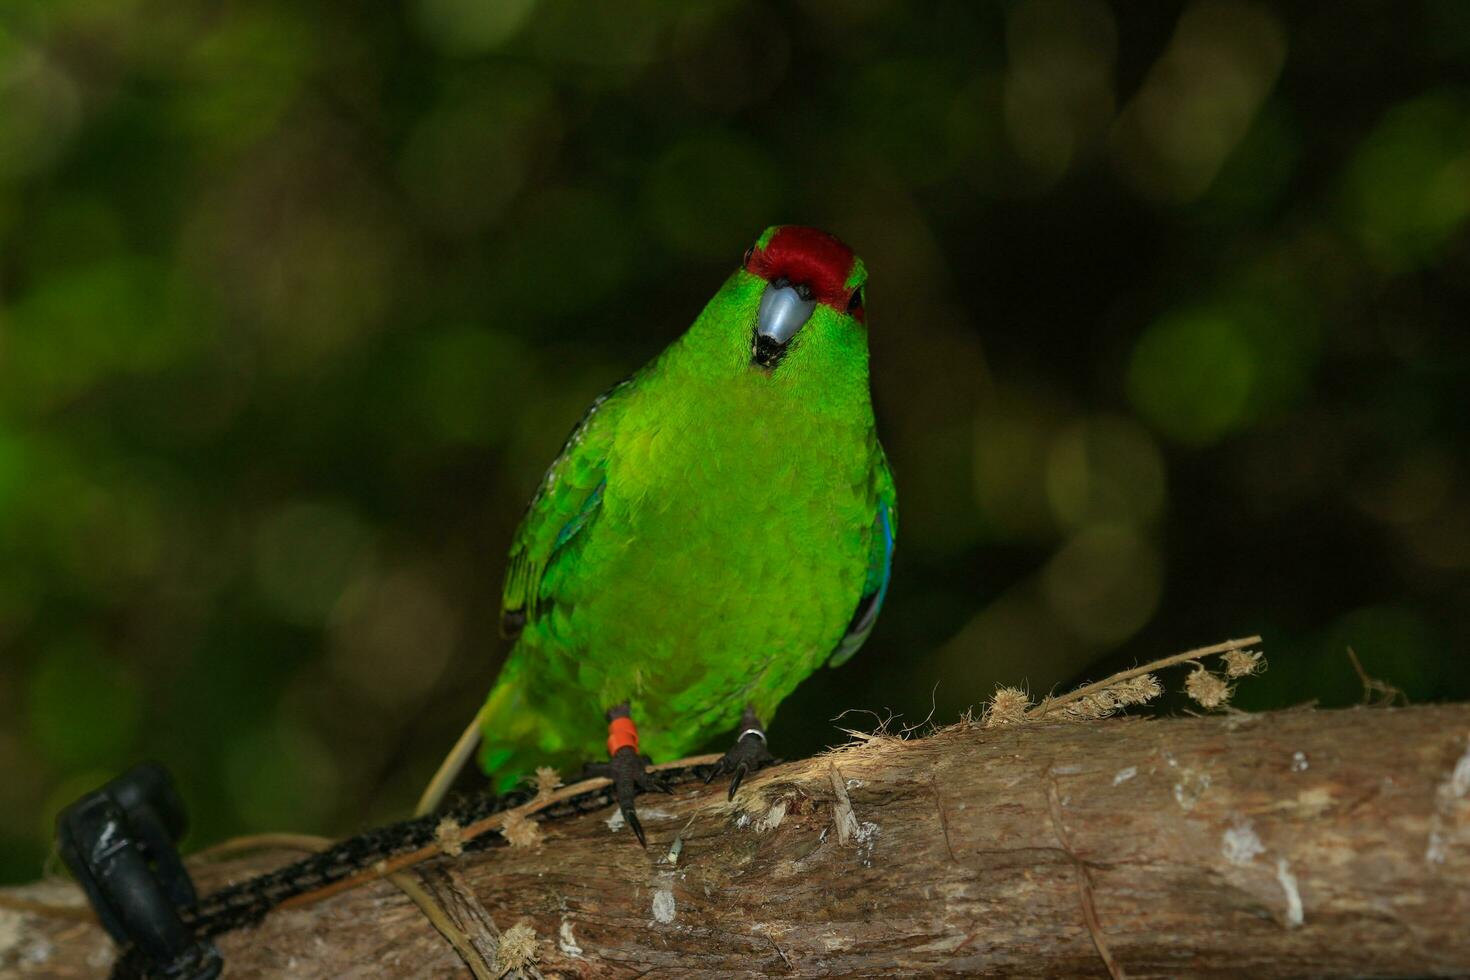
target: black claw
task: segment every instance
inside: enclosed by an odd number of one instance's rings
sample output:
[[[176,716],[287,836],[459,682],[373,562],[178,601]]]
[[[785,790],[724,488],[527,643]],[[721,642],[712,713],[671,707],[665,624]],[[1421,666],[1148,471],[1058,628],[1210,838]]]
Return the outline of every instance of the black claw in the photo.
[[[630,805],[620,807],[625,821],[635,834],[639,844],[645,849],[647,848],[646,838],[645,833],[637,816],[635,808]]]
[[[730,750],[705,773],[705,784],[711,782],[715,777],[728,774],[732,776],[727,798],[732,800],[743,780],[746,776],[775,761],[767,748],[763,730],[753,712],[747,710],[742,720],[742,733]]]
[[[744,777],[750,769],[746,763],[742,762],[737,765],[728,788],[727,800],[732,801]]]
[[[589,765],[585,768],[589,774],[612,779],[614,796],[626,823],[632,830],[640,845],[647,848],[646,836],[636,812],[635,797],[639,791],[651,791],[672,792],[672,788],[647,770],[650,759],[639,755],[630,747],[624,746],[608,762]]]

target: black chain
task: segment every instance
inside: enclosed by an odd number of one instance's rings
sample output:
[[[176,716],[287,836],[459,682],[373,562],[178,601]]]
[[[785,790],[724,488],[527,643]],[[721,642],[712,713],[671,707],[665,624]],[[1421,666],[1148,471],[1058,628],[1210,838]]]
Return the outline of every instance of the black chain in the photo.
[[[182,915],[186,926],[203,939],[260,923],[270,912],[289,899],[351,877],[382,861],[421,849],[437,840],[437,829],[447,817],[462,827],[533,801],[537,791],[528,788],[499,796],[476,796],[446,811],[370,829],[287,865],[227,887],[204,897],[194,909]],[[579,794],[549,805],[531,816],[540,822],[555,822],[583,815],[613,805],[612,787],[608,786]],[[115,963],[111,980],[140,980],[146,976],[146,962],[135,948],[127,950]],[[690,766],[658,770],[659,777],[673,786],[703,777],[709,766]],[[508,844],[497,828],[464,843],[463,850],[471,853]]]

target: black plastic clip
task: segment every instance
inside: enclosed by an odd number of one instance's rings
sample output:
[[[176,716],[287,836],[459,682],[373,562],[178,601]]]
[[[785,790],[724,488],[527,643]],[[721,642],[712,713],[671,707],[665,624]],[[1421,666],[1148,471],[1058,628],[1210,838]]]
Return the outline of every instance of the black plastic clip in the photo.
[[[148,975],[178,980],[213,980],[222,970],[222,959],[213,944],[197,937],[182,921],[181,913],[197,906],[197,895],[176,847],[186,825],[185,810],[168,772],[160,765],[144,762],[63,810],[56,821],[60,855],[85,891],[105,930],[125,949],[132,947],[131,958],[144,960]]]

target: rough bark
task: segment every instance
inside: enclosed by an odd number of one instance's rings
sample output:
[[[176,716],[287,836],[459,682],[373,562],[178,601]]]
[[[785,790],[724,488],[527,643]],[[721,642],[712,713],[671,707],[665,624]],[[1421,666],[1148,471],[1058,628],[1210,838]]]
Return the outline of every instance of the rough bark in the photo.
[[[541,974],[592,977],[745,973],[772,975],[1237,976],[1470,975],[1470,705],[1023,726],[988,730],[964,724],[920,740],[882,739],[763,772],[727,804],[722,785],[640,799],[651,846],[645,852],[602,814],[546,826],[543,844],[435,860],[425,880],[442,894],[446,867],[460,884],[450,917],[472,934],[481,910],[503,931],[522,921],[535,929]],[[469,977],[464,960],[399,888],[381,881],[315,905],[272,914],[260,927],[220,938],[230,977]],[[96,926],[0,909],[0,974],[45,977],[100,976],[112,953]],[[203,891],[294,857],[279,853],[194,867]],[[76,902],[70,886],[53,884],[9,891],[15,897]],[[676,835],[684,842],[676,863],[667,858]]]

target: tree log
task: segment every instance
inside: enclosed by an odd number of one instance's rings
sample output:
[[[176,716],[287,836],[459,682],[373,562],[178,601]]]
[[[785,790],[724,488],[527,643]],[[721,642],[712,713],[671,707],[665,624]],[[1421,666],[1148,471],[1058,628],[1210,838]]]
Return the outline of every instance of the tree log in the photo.
[[[466,931],[457,948],[495,948],[493,932],[524,923],[534,929],[540,974],[585,977],[712,975],[1305,976],[1470,975],[1470,705],[1025,725],[987,730],[967,723],[911,740],[883,737],[762,772],[727,803],[723,785],[641,797],[640,811],[651,842],[644,852],[607,812],[545,825],[542,843],[437,859],[414,870],[428,893],[454,897],[447,917]],[[273,913],[260,926],[219,937],[229,978],[465,977],[468,964],[400,888],[380,880],[314,905]],[[104,975],[113,950],[95,924],[14,910],[18,899],[80,905],[74,887],[53,883],[0,892],[0,976],[69,977]],[[275,853],[192,865],[202,892],[280,864],[296,854]]]

